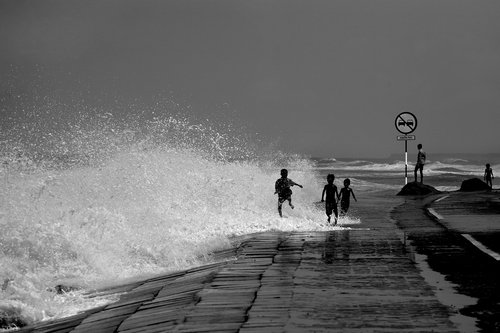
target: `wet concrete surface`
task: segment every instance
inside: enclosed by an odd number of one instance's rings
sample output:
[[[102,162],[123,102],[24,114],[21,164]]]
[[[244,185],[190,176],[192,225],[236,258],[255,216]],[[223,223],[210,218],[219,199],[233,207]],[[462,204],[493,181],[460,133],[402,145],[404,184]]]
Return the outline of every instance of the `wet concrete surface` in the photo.
[[[426,332],[459,332],[449,319],[450,309],[440,303],[414,263],[408,256],[398,234],[386,227],[381,230],[349,230],[326,232],[296,232],[292,233],[272,232],[257,235],[241,244],[238,260],[201,267],[177,275],[161,277],[133,286],[120,300],[86,316],[66,319],[64,324],[53,322],[22,330],[37,332]]]
[[[431,269],[445,276],[446,281],[452,283],[459,294],[468,296],[476,299],[476,303],[457,308],[460,313],[476,320],[477,330],[481,332],[500,332],[500,266],[499,262],[473,245],[463,234],[471,234],[493,250],[498,250],[500,241],[499,234],[500,221],[498,213],[498,193],[485,192],[477,193],[454,193],[422,199],[408,199],[402,204],[393,210],[392,216],[400,228],[405,231],[407,237],[417,253],[426,256],[426,261]],[[427,212],[426,208],[431,208],[438,213],[438,218]]]
[[[457,313],[477,321],[477,331],[499,332],[500,313],[499,298],[499,268],[497,263],[473,246],[457,231],[448,229],[428,215],[425,206],[432,203],[431,199],[401,199],[389,200],[372,198],[358,203],[353,211],[361,218],[362,224],[350,229],[325,232],[271,232],[245,236],[236,248],[226,251],[226,255],[236,255],[236,259],[224,261],[119,287],[108,292],[123,292],[119,301],[63,320],[42,323],[20,330],[24,332],[469,332],[467,326],[460,325],[456,318]],[[478,300],[474,303],[451,300],[447,303],[442,299],[452,295],[438,285],[447,283],[458,293]],[[399,204],[391,210],[394,201]]]

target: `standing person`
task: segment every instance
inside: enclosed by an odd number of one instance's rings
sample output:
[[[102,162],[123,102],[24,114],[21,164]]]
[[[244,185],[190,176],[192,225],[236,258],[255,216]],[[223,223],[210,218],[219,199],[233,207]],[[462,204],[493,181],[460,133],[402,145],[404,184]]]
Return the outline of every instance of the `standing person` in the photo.
[[[330,222],[332,213],[336,214],[335,215],[335,225],[337,224],[338,214],[337,201],[339,197],[338,191],[336,185],[333,184],[335,177],[333,174],[327,174],[327,184],[325,185],[322,193],[321,202],[325,202],[325,206],[326,214],[328,217],[328,222]],[[324,199],[326,193],[326,203]]]
[[[357,203],[357,200],[352,189],[348,186],[350,186],[350,178],[349,180],[348,178],[344,180],[344,186],[340,191],[339,197],[340,201],[341,210],[340,215],[342,216],[346,215],[350,205],[350,198],[351,194],[352,196]]]
[[[282,205],[284,201],[288,200],[291,208],[293,209],[294,207],[292,204],[292,198],[291,200],[292,191],[289,187],[296,185],[303,189],[303,186],[287,178],[288,174],[287,169],[281,169],[281,178],[278,179],[275,184],[275,193],[273,194],[278,194],[278,211],[281,218],[282,216]]]
[[[417,181],[417,172],[419,169],[420,173],[420,182],[423,183],[423,170],[426,160],[426,154],[422,149],[422,144],[418,144],[417,147],[418,149],[417,160],[414,171],[414,178],[416,183]]]
[[[487,185],[492,189],[492,179],[494,179],[493,171],[488,162],[486,165],[486,168],[484,174],[484,179]]]

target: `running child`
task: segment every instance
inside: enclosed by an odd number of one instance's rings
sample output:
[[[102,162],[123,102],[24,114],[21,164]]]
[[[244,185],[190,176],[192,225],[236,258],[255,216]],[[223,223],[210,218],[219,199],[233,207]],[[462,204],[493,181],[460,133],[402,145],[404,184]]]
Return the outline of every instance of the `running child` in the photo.
[[[344,187],[340,190],[340,194],[339,194],[341,210],[340,215],[342,216],[346,215],[350,205],[350,198],[351,194],[355,201],[357,201],[353,191],[349,186],[350,186],[350,178],[349,180],[348,178],[344,180]]]
[[[336,214],[335,215],[335,225],[337,224],[338,214],[337,202],[339,195],[336,185],[333,184],[335,177],[333,174],[327,174],[327,183],[324,187],[321,198],[321,202],[325,202],[325,206],[326,214],[328,217],[328,222],[330,222],[332,213]],[[326,202],[324,199],[326,193]]]
[[[278,179],[275,184],[275,193],[273,194],[278,194],[278,211],[281,218],[282,216],[282,205],[284,201],[288,200],[291,208],[293,209],[294,207],[292,204],[292,198],[291,200],[292,191],[289,187],[296,185],[303,189],[303,186],[297,183],[292,180],[287,178],[288,174],[287,169],[281,169],[281,178]]]

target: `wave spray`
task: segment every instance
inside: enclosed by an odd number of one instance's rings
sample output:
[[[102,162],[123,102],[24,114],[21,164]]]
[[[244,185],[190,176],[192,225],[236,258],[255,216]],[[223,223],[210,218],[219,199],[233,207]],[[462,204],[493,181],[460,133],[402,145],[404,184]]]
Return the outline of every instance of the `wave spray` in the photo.
[[[320,189],[313,164],[309,159],[261,148],[244,132],[227,124],[196,121],[187,117],[149,113],[147,117],[120,119],[109,113],[100,112],[92,114],[86,113],[54,125],[57,115],[49,125],[39,121],[24,122],[3,130],[0,142],[1,165],[0,224],[0,316],[17,315],[27,323],[63,317],[114,300],[108,297],[88,297],[88,292],[104,286],[187,268],[210,260],[210,253],[230,246],[230,237],[268,230],[319,230],[326,228],[317,223],[325,218],[311,202],[317,201]],[[281,168],[289,168],[291,178],[306,186],[294,192],[295,209],[284,212],[288,218],[280,219],[277,214],[274,184]],[[73,291],[57,294],[54,289],[57,285],[72,286]]]

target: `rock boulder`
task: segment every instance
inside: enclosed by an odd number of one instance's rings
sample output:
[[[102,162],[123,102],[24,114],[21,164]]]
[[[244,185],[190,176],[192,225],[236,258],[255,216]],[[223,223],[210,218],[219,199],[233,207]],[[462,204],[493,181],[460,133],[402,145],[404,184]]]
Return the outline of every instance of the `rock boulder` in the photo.
[[[407,184],[406,184],[397,195],[420,195],[418,196],[433,194],[437,194],[442,193],[430,185],[426,185],[418,182],[411,182]]]
[[[476,191],[481,191],[490,190],[489,186],[483,181],[481,179],[477,178],[473,178],[465,180],[462,183],[459,191],[469,192]]]

